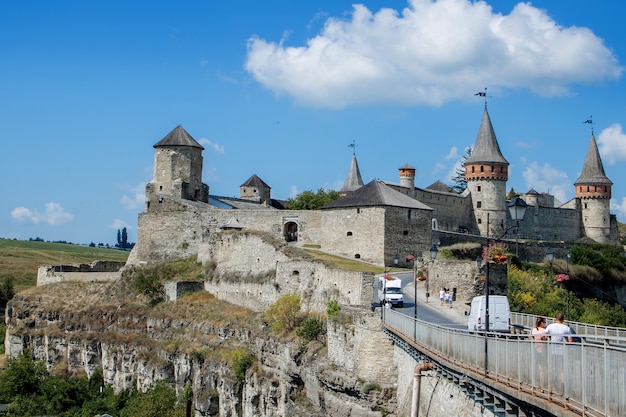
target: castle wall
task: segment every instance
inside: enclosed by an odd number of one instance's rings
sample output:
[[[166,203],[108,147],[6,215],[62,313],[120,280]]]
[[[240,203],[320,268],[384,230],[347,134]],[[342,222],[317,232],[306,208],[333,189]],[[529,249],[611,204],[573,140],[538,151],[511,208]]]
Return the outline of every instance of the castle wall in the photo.
[[[154,174],[153,178],[154,190],[157,194],[163,194],[185,199],[202,201],[206,202],[208,198],[208,187],[202,183],[201,179],[203,160],[201,148],[185,146],[168,146],[156,148],[154,160]],[[202,195],[206,187],[207,195]]]
[[[128,259],[127,264],[137,264],[143,262],[155,262],[198,254],[200,243],[208,242],[212,234],[221,232],[221,227],[227,224],[234,217],[244,229],[266,232],[282,240],[284,231],[284,223],[293,222],[298,225],[298,242],[303,244],[308,243],[318,243],[321,238],[321,210],[277,210],[261,207],[257,210],[225,210],[201,203],[164,196],[157,200],[149,200],[149,206],[138,218],[138,232],[137,241]]]
[[[519,237],[523,239],[549,240],[556,241],[573,241],[583,236],[582,226],[579,212],[573,209],[535,206],[528,206],[524,218],[519,223]],[[507,233],[507,237],[514,238],[518,235],[517,230],[514,228]],[[514,226],[515,222],[508,216],[508,226]]]
[[[610,213],[609,200],[602,198],[583,198],[581,201],[581,214],[586,236],[587,236],[601,243],[610,243]]]
[[[432,219],[436,219],[437,228],[442,230],[457,231],[460,229],[467,230],[477,230],[476,222],[472,213],[472,203],[470,194],[457,194],[445,193],[432,190],[408,187],[402,186],[396,186],[392,184],[386,184],[395,190],[413,198],[428,206],[433,209]]]
[[[38,267],[37,281],[36,285],[38,286],[65,281],[94,282],[99,282],[114,281],[120,277],[120,270],[125,263],[109,261],[97,261],[90,264],[70,265],[46,265]]]
[[[283,243],[277,247],[273,244],[265,241],[257,234],[233,231],[214,235],[211,242],[203,243],[198,254],[198,261],[204,263],[211,262],[215,268],[205,283],[205,289],[220,299],[257,311],[264,311],[281,296],[287,294],[295,294],[301,297],[303,310],[325,311],[327,304],[330,300],[335,300],[344,305],[370,306],[373,299],[374,274],[343,270],[329,266],[322,262],[289,257],[282,252],[290,249]]]
[[[431,223],[432,215],[432,211],[428,210],[411,210],[404,208],[394,208],[386,209],[384,241],[385,243],[385,259],[388,266],[394,265],[393,258],[396,254],[399,258],[399,267],[408,267],[412,265],[411,263],[406,261],[407,255],[421,253],[426,256],[432,244],[432,227]]]
[[[490,237],[499,236],[503,233],[506,227],[507,212],[506,203],[506,181],[491,179],[468,181],[468,187],[472,195],[472,201],[474,211],[475,221],[480,231],[480,235]]]
[[[321,223],[322,235],[320,242],[324,251],[333,253],[353,259],[357,258],[367,262],[381,264],[385,251],[385,244],[384,240],[385,232],[385,207],[362,207],[356,208],[324,210]]]

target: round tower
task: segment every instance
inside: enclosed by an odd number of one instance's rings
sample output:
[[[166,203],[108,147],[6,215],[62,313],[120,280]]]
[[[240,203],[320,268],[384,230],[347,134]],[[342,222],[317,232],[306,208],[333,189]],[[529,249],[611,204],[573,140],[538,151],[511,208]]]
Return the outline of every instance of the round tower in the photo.
[[[508,162],[502,155],[486,107],[485,108],[481,124],[475,144],[471,154],[465,161],[465,178],[471,195],[475,220],[481,235],[488,237],[496,237],[502,234],[506,228],[507,209],[506,196],[506,183],[508,179]]]
[[[400,185],[409,189],[412,190],[415,188],[415,175],[416,169],[408,163],[399,168]]]
[[[580,204],[583,230],[586,236],[591,238],[600,243],[608,243],[611,241],[610,230],[610,202],[613,184],[605,174],[603,166],[598,150],[593,131],[584,164],[581,174],[574,184],[576,191],[576,197]]]
[[[179,125],[160,141],[154,145],[155,151],[153,180],[146,187],[147,205],[153,200],[160,201],[159,196],[171,196],[184,199],[204,202],[208,202],[209,189],[207,185],[202,183],[202,175],[203,161],[202,152],[204,148]]]

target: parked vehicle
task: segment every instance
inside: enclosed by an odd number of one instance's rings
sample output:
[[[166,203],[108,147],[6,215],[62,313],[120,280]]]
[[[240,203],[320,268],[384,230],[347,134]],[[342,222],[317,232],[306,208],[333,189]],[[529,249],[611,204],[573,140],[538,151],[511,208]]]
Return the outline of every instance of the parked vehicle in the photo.
[[[498,332],[510,332],[510,308],[507,296],[497,295],[489,295],[489,331]],[[471,304],[469,313],[465,313],[468,317],[467,327],[469,331],[486,331],[486,296],[473,297]]]
[[[393,307],[403,308],[403,298],[402,283],[400,279],[396,277],[389,274],[386,274],[378,278],[378,300],[381,305],[385,299],[391,302]]]

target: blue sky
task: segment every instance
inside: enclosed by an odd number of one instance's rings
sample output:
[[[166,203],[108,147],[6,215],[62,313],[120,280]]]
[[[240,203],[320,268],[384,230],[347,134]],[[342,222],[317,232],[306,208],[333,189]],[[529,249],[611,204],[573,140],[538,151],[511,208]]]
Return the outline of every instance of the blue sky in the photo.
[[[239,186],[255,173],[272,187],[272,198],[286,199],[306,190],[340,189],[347,176],[355,140],[358,161],[365,183],[374,178],[398,183],[398,168],[407,163],[416,167],[416,186],[425,187],[440,179],[448,184],[466,148],[474,144],[485,102],[474,94],[487,88],[489,112],[503,153],[510,163],[508,190],[551,192],[563,203],[574,197],[573,183],[580,173],[593,126],[607,176],[614,182],[611,212],[626,223],[626,88],[623,71],[626,60],[625,3],[620,1],[536,1],[531,4],[502,0],[488,2],[404,0],[350,2],[339,0],[307,2],[286,1],[51,1],[7,0],[0,3],[0,172],[3,178],[0,205],[0,237],[26,239],[33,237],[79,243],[116,243],[116,230],[127,226],[130,241],[136,240],[137,215],[143,210],[144,186],[152,179],[154,144],[180,124],[205,147],[203,177],[212,195],[239,196]],[[594,125],[582,123],[592,116]]]

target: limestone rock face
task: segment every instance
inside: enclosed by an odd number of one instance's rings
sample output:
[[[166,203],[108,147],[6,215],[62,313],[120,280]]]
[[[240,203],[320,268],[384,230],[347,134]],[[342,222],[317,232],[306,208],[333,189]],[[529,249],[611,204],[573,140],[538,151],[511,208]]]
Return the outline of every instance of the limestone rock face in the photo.
[[[380,346],[381,340],[374,337],[375,333],[382,334],[377,316],[366,309],[346,308],[338,322],[331,325],[325,343],[312,342],[305,349],[295,338],[282,339],[271,333],[258,314],[220,301],[203,292],[152,308],[139,303],[102,298],[103,294],[111,293],[115,283],[68,283],[49,284],[20,293],[10,302],[7,311],[6,353],[12,358],[30,349],[36,360],[44,360],[50,370],[60,367],[74,373],[83,372],[91,376],[98,367],[102,368],[105,382],[118,391],[129,388],[145,390],[158,381],[167,381],[180,394],[187,381],[192,385],[195,416],[269,417],[302,415],[317,417],[328,416],[379,417],[383,406],[391,416],[395,405],[395,384],[380,384],[375,373],[367,373],[362,348],[369,340]],[[235,349],[246,349],[257,359],[242,382],[236,381],[229,353]],[[377,359],[388,363],[388,371],[393,373],[393,354],[390,348],[386,354],[378,354]],[[226,311],[231,315],[230,319],[220,314]]]

